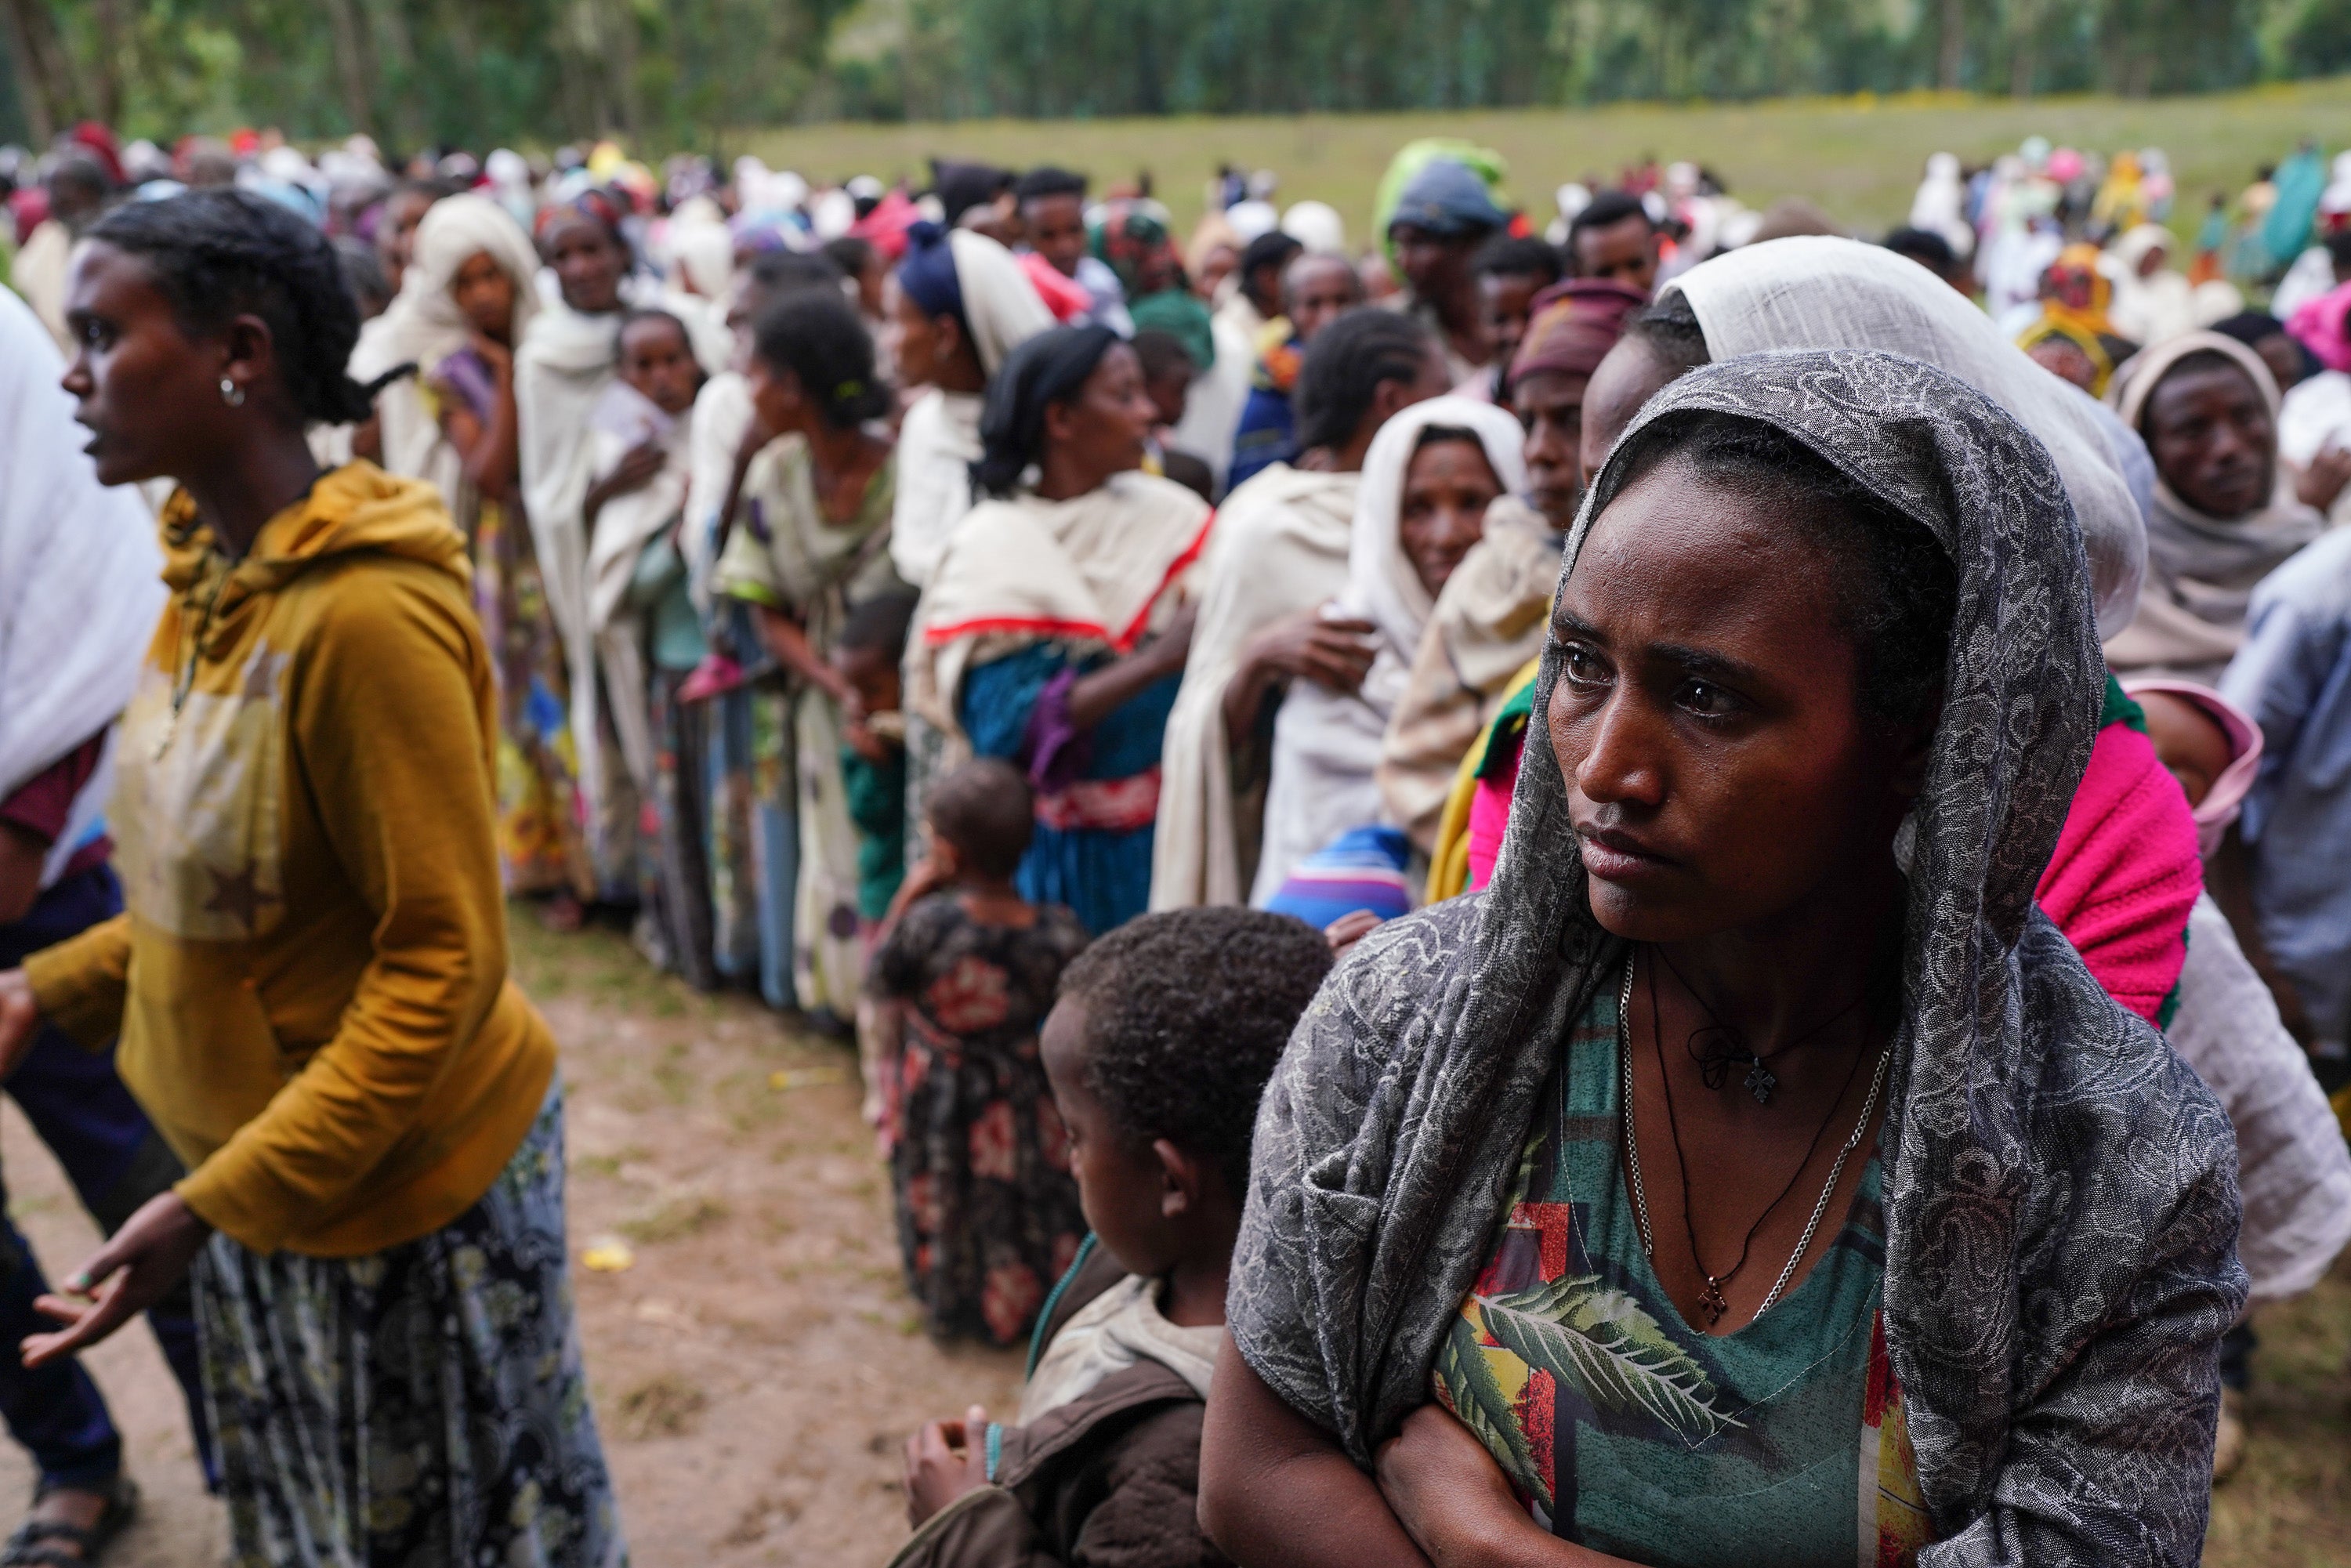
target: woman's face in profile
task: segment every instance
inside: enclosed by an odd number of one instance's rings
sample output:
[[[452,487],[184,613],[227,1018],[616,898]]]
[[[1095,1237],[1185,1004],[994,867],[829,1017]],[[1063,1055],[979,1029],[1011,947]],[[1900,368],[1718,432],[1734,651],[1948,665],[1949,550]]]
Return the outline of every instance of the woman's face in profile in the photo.
[[[204,352],[183,333],[170,301],[157,287],[143,260],[98,240],[78,249],[69,277],[65,310],[76,350],[61,385],[77,399],[76,419],[92,433],[87,448],[100,483],[110,486],[187,471],[194,455],[218,446],[225,405],[217,386],[228,355],[222,351]]]
[[[1797,910],[1809,899],[1837,897],[1886,850],[1905,800],[1894,792],[1895,744],[1859,716],[1857,651],[1835,615],[1835,579],[1850,567],[1761,504],[1713,486],[1669,458],[1614,500],[1596,521],[1564,587],[1554,627],[1563,655],[1547,716],[1597,919],[1611,933],[1639,941],[1679,941],[1752,925]]]
[[[1065,452],[1085,471],[1107,476],[1141,467],[1156,411],[1147,393],[1138,358],[1131,347],[1120,342],[1110,347],[1073,399],[1049,407],[1046,428],[1049,443]]]

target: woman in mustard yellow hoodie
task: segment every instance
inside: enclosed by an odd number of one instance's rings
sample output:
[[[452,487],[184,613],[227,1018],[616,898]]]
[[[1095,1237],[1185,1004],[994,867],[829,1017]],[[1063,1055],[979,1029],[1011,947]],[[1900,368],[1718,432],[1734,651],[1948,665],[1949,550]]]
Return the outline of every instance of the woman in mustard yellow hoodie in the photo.
[[[120,1073],[191,1173],[137,1213],[44,1310],[66,1326],[22,1347],[28,1364],[73,1354],[108,1334],[192,1268],[207,1395],[216,1415],[235,1561],[240,1564],[464,1563],[605,1568],[626,1558],[586,1387],[564,1270],[561,1103],[549,1029],[508,977],[491,777],[496,716],[489,657],[470,606],[465,547],[434,489],[360,463],[322,472],[304,439],[307,425],[364,418],[371,398],[342,371],[359,326],[326,240],[280,206],[229,191],[122,206],[94,227],[74,267],[68,300],[78,352],[66,378],[102,481],[179,480],[163,517],[171,599],[120,730],[114,831],[128,912],[0,977],[0,1074],[42,1017],[92,1044],[118,1034]]]

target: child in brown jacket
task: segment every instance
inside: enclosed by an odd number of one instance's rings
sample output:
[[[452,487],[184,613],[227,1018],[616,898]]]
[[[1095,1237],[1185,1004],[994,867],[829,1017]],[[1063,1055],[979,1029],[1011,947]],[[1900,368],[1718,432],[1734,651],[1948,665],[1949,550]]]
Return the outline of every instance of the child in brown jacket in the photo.
[[[1256,1106],[1292,1029],[1332,964],[1323,936],[1292,918],[1240,908],[1207,906],[1150,915],[1102,936],[1068,967],[1040,1046],[1092,1235],[1046,1304],[1034,1336],[1019,1424],[994,1423],[983,1408],[924,1427],[905,1446],[909,1515],[918,1531],[893,1568],[1200,1568],[1227,1563],[1196,1524],[1197,1461],[1205,1397],[1223,1333],[1226,1284],[1240,1217]]]

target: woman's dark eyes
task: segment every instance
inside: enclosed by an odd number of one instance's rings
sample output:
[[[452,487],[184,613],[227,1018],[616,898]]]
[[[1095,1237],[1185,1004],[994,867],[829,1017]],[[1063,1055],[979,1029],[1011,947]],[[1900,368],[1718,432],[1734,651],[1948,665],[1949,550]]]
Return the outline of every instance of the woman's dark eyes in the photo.
[[[1735,713],[1740,706],[1738,698],[1726,689],[1709,681],[1693,679],[1684,683],[1676,696],[1677,703],[1687,710],[1705,717],[1724,717]]]
[[[1587,650],[1571,643],[1562,649],[1562,672],[1564,678],[1574,686],[1594,686],[1606,684],[1607,672],[1600,661]]]

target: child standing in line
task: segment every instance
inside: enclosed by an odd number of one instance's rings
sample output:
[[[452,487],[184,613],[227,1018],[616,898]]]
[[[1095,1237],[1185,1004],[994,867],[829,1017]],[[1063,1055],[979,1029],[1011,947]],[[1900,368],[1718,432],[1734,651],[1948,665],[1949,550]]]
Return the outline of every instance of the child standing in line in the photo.
[[[702,767],[699,724],[682,710],[675,693],[707,652],[675,537],[690,497],[694,405],[703,379],[685,324],[666,311],[632,311],[621,328],[619,373],[591,413],[597,481],[582,508],[590,533],[588,611],[598,655],[601,704],[632,789],[640,904],[637,942],[651,959],[704,991],[715,988],[709,888],[697,779]]]
[[[1067,967],[1088,938],[1070,910],[1024,902],[1011,882],[1031,837],[1033,803],[1024,776],[1001,759],[979,759],[956,769],[937,784],[929,805],[930,852],[899,890],[899,915],[873,956],[869,981],[895,1103],[884,1107],[904,1268],[929,1333],[940,1338],[971,1335],[1008,1345],[1028,1333],[1050,1281],[1068,1267],[1084,1230],[1064,1132],[1040,1061],[1038,1034]]]
[[[1197,1525],[1197,1467],[1205,1400],[1224,1331],[1227,1281],[1240,1221],[1257,1104],[1292,1030],[1332,963],[1325,938],[1301,921],[1260,911],[1216,905],[1148,915],[1103,936],[1071,964],[1042,1035],[1042,1054],[1092,1234],[1050,1300],[1033,1342],[1018,1426],[991,1423],[983,1408],[926,1426],[906,1444],[906,1483],[915,1535],[893,1568],[983,1568],[1116,1563],[1123,1568],[1208,1568],[1228,1563]]]
[[[910,591],[880,595],[852,606],[828,660],[852,696],[843,714],[841,763],[843,800],[856,840],[856,899],[861,936],[868,962],[883,932],[883,923],[904,879],[907,775],[900,665],[917,597]],[[884,1058],[891,1052],[882,1002],[866,993],[857,1002],[856,1028],[864,1094],[862,1113],[867,1124],[877,1129],[885,1158],[891,1145],[885,1113]]]
[[[886,593],[852,605],[828,658],[855,699],[844,717],[841,764],[845,800],[858,840],[857,902],[862,928],[869,943],[878,939],[880,928],[904,878],[905,763],[901,664],[917,597],[910,591]]]

